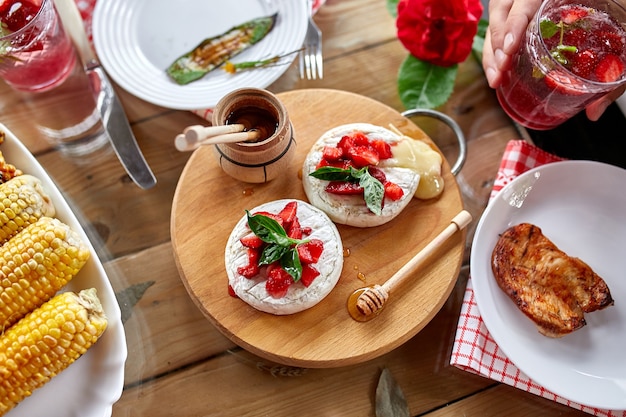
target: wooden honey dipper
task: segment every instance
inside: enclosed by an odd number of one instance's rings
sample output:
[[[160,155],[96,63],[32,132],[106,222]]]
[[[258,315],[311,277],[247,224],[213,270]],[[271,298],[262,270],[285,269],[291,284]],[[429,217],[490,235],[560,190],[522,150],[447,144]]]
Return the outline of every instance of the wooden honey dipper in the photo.
[[[175,145],[176,149],[182,152],[192,151],[201,146],[228,143],[232,143],[257,140],[260,136],[260,132],[254,129],[245,131],[245,127],[242,123],[229,125],[209,126],[207,127],[199,125],[188,126],[183,133],[176,136],[175,141]]]
[[[463,210],[452,219],[450,224],[438,235],[382,285],[377,284],[373,286],[358,289],[352,293],[348,300],[348,309],[351,316],[358,321],[368,321],[377,316],[383,308],[388,300],[391,292],[416,270],[421,263],[444,243],[449,238],[457,231],[464,229],[471,222],[472,216],[468,211]]]

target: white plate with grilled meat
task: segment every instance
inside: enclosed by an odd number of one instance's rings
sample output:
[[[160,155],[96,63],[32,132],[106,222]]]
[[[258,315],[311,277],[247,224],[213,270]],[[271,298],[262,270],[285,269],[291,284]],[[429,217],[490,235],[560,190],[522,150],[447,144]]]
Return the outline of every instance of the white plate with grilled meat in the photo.
[[[587,406],[617,410],[626,409],[626,364],[623,353],[626,340],[626,281],[623,277],[626,270],[626,216],[626,170],[606,164],[589,161],[564,161],[541,166],[523,174],[504,187],[488,206],[479,222],[474,238],[471,256],[471,273],[477,304],[488,330],[502,350],[516,366],[537,383],[562,397]],[[491,268],[492,252],[500,234],[509,227],[525,222],[541,227],[544,235],[564,252],[585,262],[606,282],[615,301],[614,305],[585,315],[587,325],[561,338],[550,338],[539,333],[534,323],[526,317],[498,286]]]
[[[298,50],[303,42],[307,26],[307,2],[303,0],[242,0],[232,1],[210,0],[181,0],[177,1],[159,0],[109,0],[96,2],[93,20],[93,40],[98,56],[108,73],[122,88],[144,100],[168,108],[187,110],[213,108],[221,98],[233,89],[244,87],[266,88],[283,74],[297,55],[292,54],[280,61],[279,65],[231,74],[218,67],[199,80],[180,86],[170,79],[165,70],[180,56],[190,51],[204,39],[219,35],[235,26],[255,18],[271,15],[278,11],[278,18],[272,31],[262,40],[233,58],[232,63],[266,59]]]
[[[122,394],[124,375],[124,366],[127,355],[126,339],[121,319],[121,314],[115,295],[105,271],[94,249],[76,216],[54,183],[37,161],[17,138],[4,126],[0,123],[0,131],[5,132],[5,141],[0,146],[0,150],[8,163],[13,164],[19,169],[40,179],[45,190],[51,198],[56,210],[56,217],[80,235],[90,248],[91,256],[85,265],[74,278],[61,291],[78,291],[94,286],[108,319],[107,329],[95,345],[74,363],[7,413],[4,417],[104,417],[112,415],[112,407]]]

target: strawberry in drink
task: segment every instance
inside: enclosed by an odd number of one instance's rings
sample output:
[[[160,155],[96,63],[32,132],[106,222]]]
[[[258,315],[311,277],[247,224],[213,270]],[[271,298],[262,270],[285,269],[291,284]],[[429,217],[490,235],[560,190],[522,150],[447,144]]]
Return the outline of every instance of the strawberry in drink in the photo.
[[[517,122],[531,129],[544,130],[553,128],[575,115],[590,103],[626,82],[626,32],[620,22],[626,22],[626,9],[610,0],[600,1],[589,1],[587,6],[583,1],[561,1],[545,1],[526,31],[526,38],[513,60],[512,68],[504,75],[502,84],[497,91],[498,98],[504,110]]]
[[[76,59],[73,45],[63,29],[59,18],[54,8],[53,0],[0,0],[0,75],[9,85],[18,90],[27,91],[46,91],[62,83],[72,72]]]

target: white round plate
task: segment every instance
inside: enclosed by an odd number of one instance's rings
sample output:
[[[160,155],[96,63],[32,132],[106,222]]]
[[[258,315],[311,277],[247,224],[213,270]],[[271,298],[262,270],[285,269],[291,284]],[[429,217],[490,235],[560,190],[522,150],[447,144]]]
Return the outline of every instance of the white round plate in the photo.
[[[108,320],[107,328],[99,340],[85,354],[6,414],[5,417],[106,417],[112,415],[112,406],[121,397],[124,380],[124,367],[127,356],[126,339],[122,322],[120,309],[106,272],[78,219],[51,178],[27,149],[4,125],[0,124],[0,130],[6,134],[5,140],[0,146],[0,150],[8,162],[18,167],[25,173],[33,175],[41,180],[44,188],[52,198],[56,211],[56,217],[76,231],[89,246],[91,257],[83,268],[61,291],[78,291],[95,286]]]
[[[561,397],[587,406],[615,410],[626,410],[626,362],[623,355],[626,342],[626,283],[624,276],[626,264],[626,170],[610,165],[588,161],[563,161],[542,166],[522,174],[505,187],[501,191],[488,206],[480,220],[474,237],[470,262],[471,276],[479,310],[489,331],[502,350],[518,368],[539,384]],[[569,255],[582,259],[605,280],[615,301],[614,306],[584,315],[588,325],[557,340],[540,334],[533,323],[522,313],[497,285],[491,267],[491,255],[499,234],[509,227],[523,222],[528,222],[539,226],[547,237]]]
[[[280,65],[231,74],[217,68],[201,79],[186,85],[178,85],[165,73],[166,68],[180,56],[191,50],[203,40],[223,33],[233,27],[249,20],[278,12],[277,22],[271,32],[261,41],[233,58],[233,62],[239,62],[265,59],[297,50],[301,47],[306,32],[308,17],[307,2],[303,0],[241,0],[233,1],[211,0],[101,0],[96,3],[93,20],[93,40],[99,58],[106,71],[116,83],[130,93],[146,101],[168,108],[184,110],[194,110],[214,107],[220,98],[236,88],[247,87],[266,88],[284,73],[297,54],[293,54],[282,60]]]

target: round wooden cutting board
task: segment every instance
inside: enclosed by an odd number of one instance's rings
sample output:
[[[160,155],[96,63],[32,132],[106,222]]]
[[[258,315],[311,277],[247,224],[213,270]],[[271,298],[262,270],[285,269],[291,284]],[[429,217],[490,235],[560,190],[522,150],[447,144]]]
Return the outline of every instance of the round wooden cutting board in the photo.
[[[369,360],[391,351],[418,333],[438,312],[448,297],[456,281],[463,258],[465,232],[457,233],[408,281],[391,294],[386,306],[379,316],[368,322],[359,322],[352,319],[347,310],[347,299],[356,288],[384,282],[449,224],[451,220],[463,207],[460,191],[446,161],[443,166],[445,189],[439,198],[426,201],[414,199],[400,215],[385,225],[367,229],[338,225],[345,251],[343,270],[338,284],[326,298],[309,310],[288,316],[277,316],[257,311],[242,301],[228,295],[224,256],[226,243],[232,229],[246,211],[271,200],[290,198],[307,201],[301,182],[301,166],[310,147],[326,130],[342,124],[364,122],[387,127],[392,124],[408,136],[426,141],[436,148],[432,141],[416,125],[393,109],[372,99],[342,91],[319,89],[293,91],[277,95],[286,107],[295,130],[297,152],[291,164],[281,177],[264,184],[246,184],[233,179],[222,172],[209,146],[194,151],[181,175],[174,198],[171,221],[171,233],[176,262],[183,282],[191,298],[211,322],[236,344],[264,358],[291,366],[318,368],[346,366]]]

